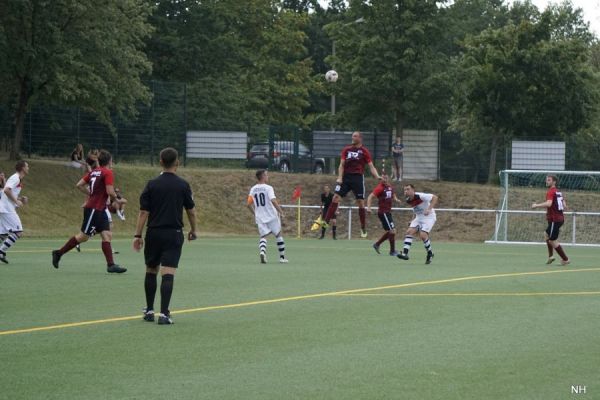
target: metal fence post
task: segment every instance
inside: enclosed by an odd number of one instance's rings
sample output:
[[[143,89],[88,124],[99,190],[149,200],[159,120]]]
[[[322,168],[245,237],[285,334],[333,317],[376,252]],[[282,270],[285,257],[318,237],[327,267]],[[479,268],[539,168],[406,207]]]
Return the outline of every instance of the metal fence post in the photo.
[[[183,137],[184,143],[183,162],[183,166],[185,167],[187,163],[187,87],[186,83],[183,83]]]
[[[352,222],[352,207],[349,207],[348,210],[348,240],[351,240]]]
[[[576,214],[577,213],[573,212],[572,217],[572,243],[573,245],[576,244]]]
[[[150,161],[150,165],[153,166],[154,156],[154,137],[155,131],[154,133],[155,127],[155,99],[156,95],[155,88],[155,82],[156,81],[152,80],[152,91],[151,114],[151,142]]]

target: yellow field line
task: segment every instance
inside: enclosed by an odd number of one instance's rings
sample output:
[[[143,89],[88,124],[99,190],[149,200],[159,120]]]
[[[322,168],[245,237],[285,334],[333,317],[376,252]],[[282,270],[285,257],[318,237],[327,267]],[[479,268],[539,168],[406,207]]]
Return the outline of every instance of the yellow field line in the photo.
[[[584,269],[571,269],[529,272],[523,272],[464,277],[398,284],[369,288],[354,289],[288,297],[254,301],[231,304],[185,309],[171,312],[173,314],[179,314],[210,311],[245,307],[258,305],[279,303],[291,301],[311,299],[361,293],[372,291],[440,284],[474,280],[490,279],[508,277],[524,276],[545,275],[561,273],[584,272],[600,271],[600,268],[586,268]],[[140,315],[135,316],[119,317],[96,320],[69,323],[13,330],[0,331],[0,336],[53,330],[114,322],[133,320],[140,319]]]
[[[600,295],[600,291],[596,291],[594,292],[535,292],[525,293],[527,292],[519,293],[502,292],[496,293],[491,292],[489,293],[358,293],[340,294],[336,296],[363,296],[367,297],[384,296],[399,296],[408,297],[412,296],[419,297],[419,296],[426,297],[431,296],[431,297],[454,296],[460,297],[463,296],[467,297],[470,296],[563,296]]]

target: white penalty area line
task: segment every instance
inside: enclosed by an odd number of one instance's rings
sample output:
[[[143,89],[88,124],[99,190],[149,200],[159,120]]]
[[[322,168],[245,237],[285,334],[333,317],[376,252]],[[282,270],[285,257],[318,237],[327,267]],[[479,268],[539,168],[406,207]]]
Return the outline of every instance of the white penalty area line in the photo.
[[[194,308],[172,311],[171,315],[202,312],[218,310],[232,309],[260,305],[271,304],[302,300],[357,294],[373,291],[403,288],[477,280],[524,276],[548,275],[552,274],[582,272],[599,272],[600,268],[587,268],[583,269],[568,269],[532,272],[522,272],[463,277],[417,282],[399,284],[367,288],[354,289],[313,294],[271,299],[253,301],[240,303],[221,305]],[[0,336],[12,335],[55,330],[124,321],[137,320],[141,320],[141,315],[120,317],[52,325],[21,329],[0,331]]]

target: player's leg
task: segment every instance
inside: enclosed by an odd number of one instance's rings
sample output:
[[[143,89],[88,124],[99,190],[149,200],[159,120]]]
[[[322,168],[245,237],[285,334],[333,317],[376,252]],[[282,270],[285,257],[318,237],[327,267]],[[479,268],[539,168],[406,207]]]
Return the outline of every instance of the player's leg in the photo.
[[[403,249],[402,253],[399,253],[397,256],[402,259],[407,260],[409,259],[409,252],[412,245],[413,239],[417,232],[419,227],[416,217],[411,223],[409,227],[406,232],[404,240]]]
[[[94,221],[96,225],[96,231],[100,233],[102,240],[101,244],[101,248],[105,258],[107,265],[107,272],[112,273],[123,273],[127,271],[127,269],[122,267],[114,262],[112,246],[111,242],[112,240],[112,233],[110,229],[110,223],[108,219],[107,214],[99,211],[96,215],[96,220]]]
[[[545,239],[547,247],[548,253],[548,258],[546,262],[546,264],[550,264],[554,262],[555,261],[555,257],[553,255],[554,246],[550,239],[550,235],[552,234],[553,223],[548,221],[548,225],[545,232]]]
[[[332,240],[337,240],[337,218],[334,217],[331,221],[331,237],[334,239]]]
[[[16,212],[13,213],[4,213],[0,214],[0,218],[2,227],[2,231],[7,234],[6,235],[0,246],[0,261],[5,263],[9,263],[6,257],[6,254],[8,251],[16,242],[22,235],[23,230],[20,218]]]
[[[164,237],[163,250],[161,257],[161,266],[160,271],[162,276],[160,289],[161,297],[161,312],[158,318],[158,324],[165,325],[173,324],[170,314],[169,307],[174,285],[174,278],[181,255],[181,251],[184,241],[183,232],[180,230],[176,235],[169,231],[164,232],[170,237]]]
[[[551,231],[549,235],[549,240],[551,244],[561,258],[561,265],[566,265],[570,264],[570,260],[564,251],[558,240],[560,229],[564,222],[553,222]]]
[[[361,227],[361,238],[367,238],[366,223],[365,193],[364,176],[362,175],[351,175],[351,188],[355,196],[358,209],[359,216]]]
[[[390,250],[389,255],[392,256],[397,256],[398,253],[396,252],[395,245],[395,238],[396,234],[395,225],[392,216],[391,212],[385,214],[386,221],[389,228],[388,235],[388,240],[390,244]]]
[[[267,261],[266,253],[267,249],[267,237],[271,232],[267,225],[263,223],[257,223],[260,238],[258,243],[259,251],[259,256],[261,264],[265,264]]]
[[[348,193],[349,189],[344,183],[340,184],[336,184],[335,191],[332,202],[328,208],[327,213],[324,218],[325,224],[329,224],[330,220],[334,218],[335,214],[337,211],[341,198],[345,196]]]
[[[281,229],[281,225],[279,219],[271,221],[269,225],[271,230],[276,238],[279,255],[279,263],[287,263],[288,261],[285,256],[285,242],[282,235]]]
[[[430,264],[432,259],[434,256],[432,249],[431,241],[429,237],[429,232],[424,231],[420,231],[419,233],[420,237],[423,242],[425,249],[427,253],[426,260],[426,264]]]
[[[378,212],[378,217],[380,220],[382,224],[383,230],[384,228],[384,233],[372,246],[377,253],[380,254],[380,252],[379,248],[381,244],[389,238],[390,230],[389,222],[387,219],[386,214],[379,214]]]
[[[423,242],[424,247],[427,253],[426,260],[426,264],[430,264],[434,255],[430,238],[430,233],[435,223],[435,219],[431,218],[423,218],[420,222],[421,228],[419,233],[420,237]]]
[[[83,215],[83,220],[80,232],[69,238],[65,244],[60,249],[52,251],[52,264],[55,268],[59,268],[59,263],[62,256],[80,244],[85,242],[96,233],[96,227],[94,221],[94,216],[97,212],[95,209],[84,208]]]

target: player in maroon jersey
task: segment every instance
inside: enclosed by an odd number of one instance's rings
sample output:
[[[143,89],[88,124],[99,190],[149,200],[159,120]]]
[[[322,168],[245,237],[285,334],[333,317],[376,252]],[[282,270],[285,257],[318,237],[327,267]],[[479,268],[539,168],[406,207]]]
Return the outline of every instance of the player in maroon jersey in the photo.
[[[325,228],[334,216],[336,212],[341,198],[351,191],[354,193],[359,210],[359,214],[361,225],[361,238],[367,238],[366,224],[364,173],[365,164],[368,166],[373,177],[377,179],[381,179],[376,169],[373,164],[370,153],[367,148],[362,145],[362,135],[358,130],[352,134],[352,144],[344,147],[341,153],[341,157],[333,200],[329,208],[325,217]]]
[[[98,166],[88,172],[75,186],[89,197],[84,206],[84,215],[81,232],[70,238],[61,249],[52,251],[52,263],[55,268],[58,268],[61,257],[80,243],[85,242],[96,233],[100,233],[102,240],[101,247],[107,262],[107,272],[112,273],[124,273],[126,269],[114,263],[111,244],[112,234],[106,212],[106,206],[109,196],[112,201],[120,201],[117,197],[114,188],[114,177],[111,169],[112,165],[112,156],[107,150],[100,150],[98,157]]]
[[[400,203],[400,201],[395,194],[393,188],[390,184],[390,180],[388,175],[382,173],[382,180],[368,197],[367,200],[367,212],[371,214],[371,206],[372,202],[376,197],[378,200],[378,216],[385,232],[379,240],[373,244],[373,247],[378,254],[380,254],[379,246],[386,240],[389,240],[390,246],[389,256],[396,256],[398,254],[395,249],[395,238],[396,232],[394,223],[391,212],[392,205],[394,200]]]
[[[546,178],[546,186],[549,188],[546,194],[546,201],[542,203],[533,203],[531,208],[546,208],[546,217],[548,224],[546,231],[546,242],[548,250],[548,259],[546,264],[551,264],[555,259],[553,255],[553,249],[557,252],[561,258],[561,265],[567,265],[571,263],[558,240],[560,228],[564,222],[564,216],[563,212],[567,206],[561,191],[557,190],[558,177],[549,174]]]

